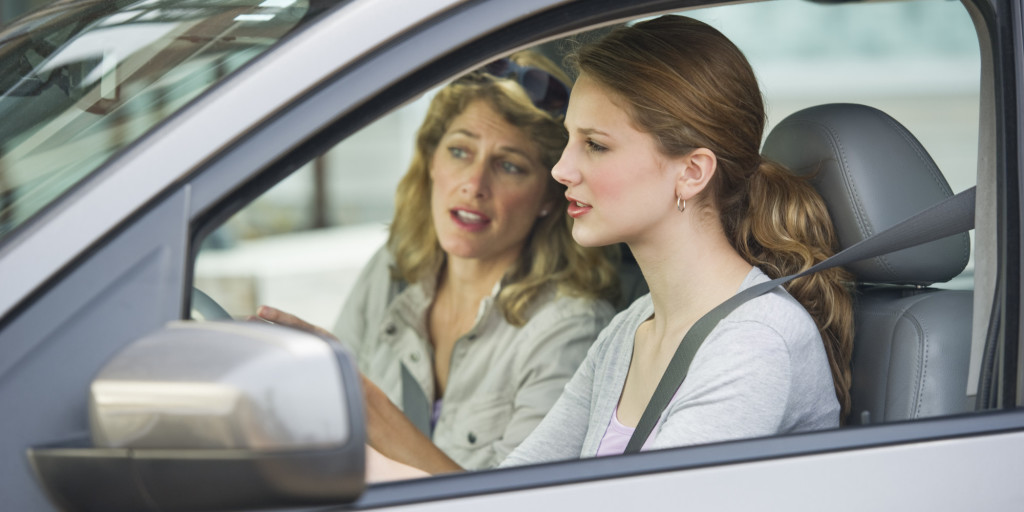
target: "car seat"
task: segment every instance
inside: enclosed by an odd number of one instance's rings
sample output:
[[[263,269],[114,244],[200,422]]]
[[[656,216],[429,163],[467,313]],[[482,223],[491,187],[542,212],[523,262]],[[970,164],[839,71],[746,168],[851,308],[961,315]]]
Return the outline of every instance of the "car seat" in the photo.
[[[852,264],[846,268],[854,275],[855,338],[852,363],[852,407],[847,424],[879,423],[974,411],[973,397],[967,397],[973,299],[972,291],[930,288],[931,284],[949,281],[964,270],[970,255],[969,236],[962,234]],[[952,195],[951,189],[930,156],[912,134],[893,118],[875,108],[852,104],[830,104],[808,108],[788,116],[770,132],[763,149],[763,155],[810,179],[827,204],[842,250],[893,225]]]

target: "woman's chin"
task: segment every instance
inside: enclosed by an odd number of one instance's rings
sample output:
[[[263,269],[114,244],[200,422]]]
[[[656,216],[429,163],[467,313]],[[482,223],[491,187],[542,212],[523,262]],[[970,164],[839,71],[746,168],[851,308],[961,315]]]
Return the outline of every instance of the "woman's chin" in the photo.
[[[481,259],[483,256],[483,252],[479,248],[460,245],[454,245],[448,248],[442,246],[442,249],[446,254],[449,257],[464,259]]]
[[[458,244],[449,244],[447,247],[442,243],[442,249],[450,259],[452,258],[466,260],[476,260],[481,262],[485,262],[502,259],[502,254],[494,251],[494,248],[481,244],[472,244],[460,243]]]
[[[586,229],[576,227],[579,225],[574,225],[572,232],[572,235],[577,244],[584,247],[598,247],[612,244],[615,241],[609,241],[607,237]]]

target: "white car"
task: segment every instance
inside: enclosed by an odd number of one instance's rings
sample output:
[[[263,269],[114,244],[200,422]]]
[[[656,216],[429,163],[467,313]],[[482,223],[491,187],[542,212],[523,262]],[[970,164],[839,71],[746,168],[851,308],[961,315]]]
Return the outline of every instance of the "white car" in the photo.
[[[0,32],[0,510],[72,510],[399,509],[422,510],[1021,510],[1024,506],[1024,411],[1024,353],[1021,346],[1021,208],[1024,140],[1024,14],[1017,0],[858,2],[642,0],[69,0],[32,12]],[[837,183],[823,170],[823,191],[845,247],[959,191],[977,186],[974,230],[860,265],[887,266],[892,278],[858,279],[852,414],[843,428],[824,431],[370,485],[364,481],[365,428],[357,373],[348,355],[313,335],[243,320],[255,305],[268,301],[328,322],[363,260],[377,248],[422,104],[419,98],[453,78],[519,48],[534,46],[557,57],[567,39],[668,11],[697,16],[720,28],[747,53],[763,85],[773,128],[762,151],[795,169],[841,168]],[[269,222],[299,206],[319,205],[306,217],[264,230],[264,242],[242,241],[245,226]],[[858,189],[857,203],[845,210],[828,188]],[[312,184],[289,189],[288,176],[308,176]],[[319,249],[345,252],[344,257],[309,259]],[[253,262],[266,257],[292,270]],[[285,282],[298,289],[270,294]],[[295,232],[327,224],[335,230]],[[282,304],[288,297],[316,299]]]

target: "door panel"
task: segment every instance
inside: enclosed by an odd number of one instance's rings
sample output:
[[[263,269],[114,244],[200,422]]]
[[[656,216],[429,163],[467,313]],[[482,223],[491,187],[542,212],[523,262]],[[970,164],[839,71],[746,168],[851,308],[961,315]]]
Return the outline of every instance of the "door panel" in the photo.
[[[678,471],[540,488],[389,508],[393,510],[453,512],[486,510],[493,512],[532,510],[664,510],[669,507],[726,512],[755,510],[908,511],[1018,510],[1024,501],[1024,490],[1017,481],[1024,468],[1024,433],[1013,433],[927,442]]]
[[[25,451],[26,447],[53,443],[88,435],[87,399],[90,382],[101,366],[124,345],[181,316],[183,301],[187,192],[177,191],[89,256],[69,274],[35,300],[0,332],[0,408],[3,412],[3,435],[0,439],[0,496],[4,497],[4,508],[12,510],[46,510],[50,508],[38,484],[34,481]]]

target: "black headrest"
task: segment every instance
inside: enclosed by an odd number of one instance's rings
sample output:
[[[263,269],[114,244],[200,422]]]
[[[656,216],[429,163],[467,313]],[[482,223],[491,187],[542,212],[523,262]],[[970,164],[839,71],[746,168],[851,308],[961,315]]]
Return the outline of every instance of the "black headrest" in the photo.
[[[898,122],[883,112],[867,106],[852,104],[828,104],[805,109],[789,116],[776,126],[768,136],[763,151],[765,157],[784,165],[797,174],[812,176],[812,182],[827,204],[842,248],[846,248],[915,214],[951,195],[950,187],[932,159],[914,136]],[[965,269],[970,253],[969,236],[962,234],[846,266],[862,282],[923,285],[948,281]]]

